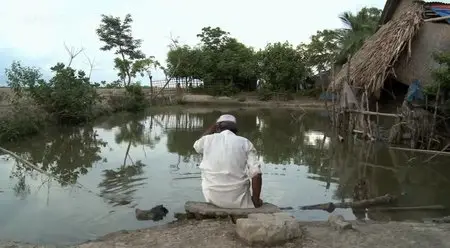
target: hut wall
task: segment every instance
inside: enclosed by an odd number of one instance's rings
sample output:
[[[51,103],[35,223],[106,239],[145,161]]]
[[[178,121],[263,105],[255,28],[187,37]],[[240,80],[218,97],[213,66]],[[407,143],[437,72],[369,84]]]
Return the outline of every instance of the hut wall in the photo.
[[[432,82],[431,71],[439,66],[434,60],[432,56],[435,51],[450,51],[450,25],[443,23],[424,23],[412,43],[411,56],[408,62],[406,58],[406,53],[400,57],[395,69],[397,80],[405,84],[411,84],[416,78],[424,85],[428,84]]]

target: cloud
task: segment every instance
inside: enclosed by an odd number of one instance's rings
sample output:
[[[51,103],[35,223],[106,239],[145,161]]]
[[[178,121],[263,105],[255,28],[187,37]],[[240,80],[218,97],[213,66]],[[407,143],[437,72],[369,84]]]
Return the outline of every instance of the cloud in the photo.
[[[152,55],[164,63],[170,40],[170,34],[180,38],[180,42],[193,45],[198,42],[196,35],[204,26],[218,26],[227,31],[244,43],[262,49],[268,42],[287,41],[297,44],[305,41],[319,29],[342,27],[337,15],[345,11],[356,11],[365,6],[383,7],[384,0],[369,0],[365,1],[351,0],[323,0],[319,2],[310,1],[284,0],[273,1],[265,0],[231,0],[227,1],[195,0],[186,1],[174,0],[135,0],[131,1],[107,0],[80,0],[76,1],[62,0],[42,0],[38,1],[22,0],[3,0],[0,12],[0,50],[10,52],[8,59],[22,59],[26,61],[40,61],[37,65],[47,71],[49,67],[60,61],[64,62],[69,59],[64,47],[64,43],[74,47],[83,47],[87,55],[97,63],[93,74],[93,80],[113,80],[117,78],[116,73],[113,69],[113,53],[98,50],[101,46],[95,31],[100,22],[101,14],[120,16],[130,13],[134,20],[133,26],[134,36],[143,40],[142,50],[148,55]],[[85,56],[78,56],[73,65],[78,68],[87,70],[88,66]],[[154,78],[163,78],[162,72],[156,72]]]

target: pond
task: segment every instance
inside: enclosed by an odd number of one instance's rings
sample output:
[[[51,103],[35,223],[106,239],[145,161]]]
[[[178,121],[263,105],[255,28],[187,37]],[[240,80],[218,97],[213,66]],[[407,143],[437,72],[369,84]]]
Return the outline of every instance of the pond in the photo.
[[[201,190],[200,172],[198,168],[201,158],[192,148],[193,143],[202,133],[222,113],[229,112],[237,117],[240,134],[253,142],[263,163],[263,200],[284,207],[293,206],[291,213],[301,220],[327,220],[329,213],[322,211],[300,211],[297,206],[351,200],[355,183],[362,178],[366,180],[370,197],[388,194],[402,195],[398,204],[403,206],[438,205],[450,206],[450,175],[449,158],[435,157],[428,162],[430,155],[395,152],[380,143],[369,143],[356,140],[334,141],[326,112],[322,111],[303,112],[283,109],[230,109],[214,110],[207,108],[192,107],[188,109],[166,108],[139,114],[118,114],[102,119],[91,125],[80,128],[55,128],[40,136],[25,141],[2,146],[20,155],[53,176],[49,177],[41,173],[27,169],[8,155],[0,155],[0,240],[11,240],[36,243],[72,244],[94,239],[114,231],[144,228],[167,223],[174,220],[173,213],[183,211],[184,203],[189,200],[203,201]],[[449,214],[445,212],[406,212],[372,213],[364,218],[379,220],[415,220]],[[162,203],[170,212],[162,221],[138,221],[135,217],[135,208],[149,209]],[[356,218],[351,209],[335,210],[349,220]],[[120,198],[123,204],[117,204],[115,198]]]

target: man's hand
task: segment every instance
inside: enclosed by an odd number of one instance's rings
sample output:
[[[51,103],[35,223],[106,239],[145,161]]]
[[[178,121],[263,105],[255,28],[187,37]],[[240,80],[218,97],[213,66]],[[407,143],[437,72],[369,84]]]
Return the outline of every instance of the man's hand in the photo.
[[[257,208],[258,208],[262,206],[263,205],[263,201],[259,198],[257,198],[252,196],[252,201],[256,209]]]

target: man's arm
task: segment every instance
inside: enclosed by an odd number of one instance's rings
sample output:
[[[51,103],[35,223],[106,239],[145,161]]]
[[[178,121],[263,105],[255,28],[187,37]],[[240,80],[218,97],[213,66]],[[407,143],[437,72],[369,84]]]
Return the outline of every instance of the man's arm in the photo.
[[[195,142],[193,146],[193,147],[197,153],[203,153],[204,143],[205,143],[204,139],[205,141],[205,136],[202,136],[201,138],[196,141]]]
[[[262,201],[260,197],[262,185],[262,178],[261,174],[258,174],[252,178],[252,193],[253,191],[252,200],[253,202],[255,207],[259,207],[262,205]]]
[[[250,141],[248,141],[247,162],[247,164],[248,174],[252,181],[252,200],[255,206],[255,207],[259,207],[263,204],[260,198],[262,186],[262,179],[261,164],[257,156],[257,152],[253,145]]]
[[[201,138],[200,138],[195,142],[193,146],[197,153],[203,153],[204,144],[205,136],[208,135],[213,134],[216,130],[216,124],[213,124],[203,133]]]

